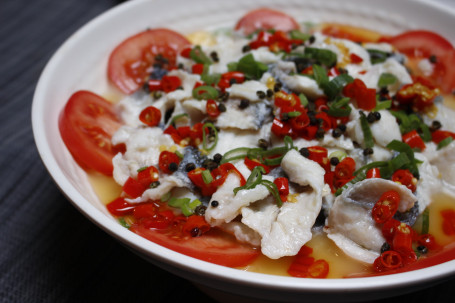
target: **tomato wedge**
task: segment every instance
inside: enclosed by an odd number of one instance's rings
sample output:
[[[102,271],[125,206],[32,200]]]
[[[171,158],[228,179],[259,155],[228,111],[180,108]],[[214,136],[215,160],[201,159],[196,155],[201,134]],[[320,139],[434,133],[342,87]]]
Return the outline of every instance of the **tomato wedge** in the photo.
[[[213,228],[199,237],[186,237],[182,238],[176,237],[171,233],[150,229],[140,225],[132,225],[130,230],[139,235],[155,243],[183,254],[194,258],[224,266],[233,267],[242,267],[249,264],[259,255],[259,251],[247,245],[237,242],[234,237],[215,228]]]
[[[108,77],[113,84],[126,94],[130,94],[139,89],[144,83],[152,65],[156,60],[156,56],[161,55],[166,61],[169,67],[175,66],[176,57],[179,52],[191,44],[185,37],[178,33],[168,29],[158,28],[160,29],[150,29],[130,37],[117,46],[110,55],[108,63]]]
[[[274,10],[267,8],[261,8],[256,10],[251,11],[242,17],[237,23],[235,27],[236,30],[241,30],[246,35],[252,34],[257,30],[261,29],[266,30],[270,29],[274,29],[278,31],[282,31],[287,32],[295,29],[299,29],[300,27],[296,20],[292,17],[282,12]]]
[[[401,52],[408,56],[411,61],[410,64],[413,65],[420,60],[434,55],[436,59],[432,75],[425,76],[434,85],[440,88],[444,93],[451,93],[455,88],[455,72],[453,68],[455,61],[455,51],[453,45],[443,37],[436,33],[425,30],[411,30],[395,36],[382,38],[381,41],[387,42],[393,45]],[[419,76],[423,76],[423,75],[416,74],[419,70],[415,68],[414,75]]]
[[[114,133],[120,126],[120,121],[115,112],[112,104],[107,101],[103,98],[89,91],[78,91],[71,96],[60,115],[59,120],[59,129],[63,140],[68,149],[77,163],[84,169],[93,169],[106,175],[112,175],[113,170],[112,159],[116,152],[111,143],[111,138]]]

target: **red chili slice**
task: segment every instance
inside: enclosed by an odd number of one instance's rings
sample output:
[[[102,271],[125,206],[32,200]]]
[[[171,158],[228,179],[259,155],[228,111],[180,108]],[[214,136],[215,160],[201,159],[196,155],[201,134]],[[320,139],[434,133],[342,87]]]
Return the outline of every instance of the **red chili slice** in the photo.
[[[192,215],[187,218],[187,220],[183,226],[182,231],[185,234],[192,236],[192,237],[199,236],[210,230],[211,226],[205,220],[203,216],[196,215]]]
[[[350,157],[345,157],[344,159],[335,166],[335,170],[334,170],[336,178],[341,179],[351,178],[352,177],[355,170],[356,164],[354,159]]]
[[[362,80],[358,79],[354,79],[354,81],[346,85],[343,89],[343,94],[347,97],[354,99],[357,103],[357,105],[360,109],[369,110],[373,110],[376,106],[376,90],[367,88],[365,84]]]
[[[127,194],[128,196],[132,198],[136,198],[142,195],[142,194],[147,188],[146,186],[137,180],[131,177],[129,177],[125,183],[122,188],[123,192]]]
[[[381,178],[380,171],[380,169],[378,168],[371,168],[373,169],[369,169],[366,174],[366,178]]]
[[[255,159],[251,159],[247,157],[245,157],[244,162],[248,169],[252,170],[255,168],[253,167],[259,166],[263,167],[265,171],[265,174],[267,174],[270,172],[270,168],[266,165],[262,163]]]
[[[449,137],[452,137],[455,141],[455,133],[449,131],[441,130],[437,130],[433,132],[432,133],[432,141],[437,144],[438,144],[443,140]]]
[[[413,192],[416,190],[416,184],[415,186],[416,181],[414,177],[410,171],[406,169],[400,169],[396,171],[392,175],[391,179],[392,181],[397,182],[405,186]]]
[[[160,123],[161,119],[161,112],[158,108],[151,106],[149,106],[142,110],[139,116],[140,121],[147,125],[151,127],[157,126]]]
[[[193,74],[197,74],[201,75],[203,73],[204,69],[204,64],[200,63],[197,63],[192,66],[192,72]]]
[[[416,130],[413,130],[407,133],[402,136],[403,142],[404,142],[410,146],[412,148],[417,148],[421,150],[422,151],[424,151],[426,146],[424,142]]]
[[[180,162],[180,159],[175,153],[167,151],[163,151],[160,153],[159,160],[159,167],[162,172],[169,174],[173,173],[174,172],[170,169],[170,165],[174,162],[177,166]]]
[[[403,266],[403,262],[402,258],[400,254],[394,251],[390,250],[383,252],[380,257],[377,258],[374,262],[373,267],[376,272],[382,272],[399,268]]]
[[[176,76],[169,76],[165,75],[161,80],[161,82],[162,90],[166,93],[168,93],[174,91],[182,85],[180,78]]]
[[[278,190],[280,196],[282,201],[287,201],[287,197],[289,194],[289,182],[287,178],[283,177],[279,177],[274,180],[274,184],[277,186]]]
[[[157,181],[159,178],[159,173],[157,168],[153,166],[150,166],[138,172],[137,179],[137,180],[145,186],[147,187],[153,182]]]
[[[132,213],[135,207],[135,206],[129,203],[122,198],[117,198],[106,205],[107,208],[110,213],[115,216],[124,216]]]
[[[401,199],[399,193],[393,190],[391,190],[382,194],[379,200],[375,204],[372,210],[372,216],[375,222],[380,224],[384,223],[392,218],[395,214],[398,208]]]
[[[206,110],[209,117],[214,118],[218,117],[219,116],[221,112],[217,104],[214,100],[207,100],[206,106]]]
[[[393,237],[392,246],[393,250],[399,253],[403,256],[403,255],[408,256],[410,251],[413,251],[412,247],[413,237],[413,233],[411,227],[409,226],[405,223],[401,223],[395,228],[395,232]]]

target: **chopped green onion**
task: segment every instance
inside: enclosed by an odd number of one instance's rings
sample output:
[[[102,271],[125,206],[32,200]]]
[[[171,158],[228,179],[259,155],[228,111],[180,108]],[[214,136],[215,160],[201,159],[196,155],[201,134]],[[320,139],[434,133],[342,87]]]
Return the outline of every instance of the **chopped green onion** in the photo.
[[[262,174],[266,172],[265,171],[264,167],[260,166],[257,166],[253,168],[253,169],[245,184],[245,185],[238,187],[234,188],[233,192],[235,196],[239,190],[250,189],[255,188],[262,180]]]
[[[190,198],[178,198],[172,197],[172,198],[168,200],[168,205],[173,207],[180,208],[184,203],[188,203],[190,202]]]
[[[365,114],[361,111],[360,114],[360,120],[361,128],[363,132],[364,138],[364,144],[366,148],[372,148],[374,145],[374,141],[372,133],[368,122]]]
[[[437,148],[438,150],[450,144],[453,140],[453,138],[449,136],[449,137],[446,138],[442,140],[438,143]]]
[[[386,109],[388,109],[390,108],[392,104],[392,100],[386,100],[384,101],[380,101],[376,103],[376,107],[372,110],[375,112]]]
[[[298,30],[291,30],[289,33],[291,39],[300,40],[304,41],[308,40],[311,36],[310,34],[304,33]]]
[[[338,117],[346,117],[350,114],[352,109],[349,105],[350,99],[348,98],[341,98],[329,104],[329,109],[327,113],[331,116]]]
[[[188,117],[188,114],[187,113],[184,113],[176,115],[171,119],[170,124],[171,125],[175,125],[175,122],[180,119],[184,117]]]
[[[329,78],[328,78],[326,69],[320,65],[314,64],[313,67],[314,78],[318,85],[321,88],[329,82]]]
[[[395,84],[397,81],[398,80],[396,76],[390,73],[382,73],[379,78],[377,85],[380,88]]]
[[[120,224],[122,226],[128,229],[130,228],[130,226],[125,220],[123,217],[120,217],[118,220],[118,221]]]
[[[202,129],[203,131],[203,148],[205,151],[209,151],[213,150],[216,146],[218,141],[218,132],[216,128],[212,123],[208,122],[204,124]],[[214,133],[215,137],[215,139],[212,145],[213,146],[208,146],[208,140],[207,135],[205,130],[206,128],[210,128]]]
[[[299,98],[302,106],[306,107],[309,103],[309,102],[306,96],[302,93],[300,95],[299,93]]]
[[[179,159],[183,159],[184,157],[184,156],[180,151],[176,150],[175,153],[179,158]]]
[[[210,58],[203,52],[200,46],[195,46],[190,52],[190,58],[193,60],[197,63],[208,64],[212,64],[212,62]]]
[[[192,95],[193,97],[198,100],[207,100],[211,99],[213,100],[218,98],[219,93],[214,87],[210,86],[206,85],[208,86],[203,85],[205,86],[200,86],[194,89],[193,88]]]
[[[390,55],[389,53],[380,50],[372,49],[367,49],[368,52],[370,56],[370,60],[372,64],[375,64],[384,62]]]
[[[208,66],[204,64],[204,71],[201,75],[201,81],[208,85],[217,85],[221,77],[221,74],[217,73],[211,74],[208,73]],[[207,66],[207,70],[206,72],[206,67]]]
[[[196,207],[202,204],[202,202],[198,199],[194,199],[196,200],[186,202],[181,205],[180,208],[184,216],[185,215],[187,217],[193,214]]]
[[[334,78],[330,81],[322,83],[321,89],[322,88],[323,89],[325,94],[332,100],[333,99],[340,94],[345,86],[350,83],[354,81],[353,77],[347,74],[340,74]]]
[[[255,60],[253,55],[250,53],[241,58],[238,62],[228,64],[229,71],[239,71],[244,73],[247,79],[260,79],[264,73],[268,70],[268,66],[261,62]]]
[[[307,58],[316,60],[317,62],[330,68],[334,66],[336,66],[335,65],[337,61],[337,57],[336,53],[332,52],[331,50],[318,48],[306,47],[304,51],[304,56]]]
[[[297,111],[292,111],[294,112],[289,112],[287,113],[288,117],[293,118],[293,117],[297,117],[301,115],[301,112]]]
[[[338,150],[339,151],[335,151],[331,153],[330,152],[329,159],[330,159],[334,157],[338,158],[339,161],[340,159],[340,161],[347,156],[347,153],[344,151]]]
[[[236,148],[229,151],[224,154],[220,163],[222,164],[228,162],[229,162],[240,159],[244,159],[247,155],[248,151],[252,148],[243,147],[239,147],[241,148]]]
[[[202,174],[202,178],[205,184],[210,184],[213,180],[213,178],[210,171],[208,170],[204,170],[203,172],[202,170],[201,176]]]
[[[137,168],[137,172],[140,172],[145,170],[149,167],[145,166],[143,167],[142,167],[138,169]]]
[[[278,188],[277,188],[276,184],[268,180],[261,180],[260,184],[266,187],[268,191],[272,194],[275,199],[276,203],[277,203],[278,207],[281,207],[283,203],[279,194]]]
[[[406,154],[406,155],[410,161],[408,165],[406,165],[406,166],[415,177],[418,178],[419,176],[419,172],[417,166],[418,161],[415,159],[414,152],[411,147],[407,144],[403,142],[396,140],[392,140],[386,147],[389,149],[393,150]]]

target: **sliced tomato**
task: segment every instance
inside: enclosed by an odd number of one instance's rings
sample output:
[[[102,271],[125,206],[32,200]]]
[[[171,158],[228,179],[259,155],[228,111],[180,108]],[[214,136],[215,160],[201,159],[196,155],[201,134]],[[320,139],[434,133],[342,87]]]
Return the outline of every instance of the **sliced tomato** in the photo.
[[[150,29],[130,37],[117,46],[110,55],[108,63],[108,76],[111,82],[123,92],[127,94],[131,94],[143,85],[150,70],[150,68],[156,60],[156,56],[160,55],[167,60],[168,67],[175,66],[176,57],[179,52],[189,46],[190,42],[183,36],[178,33],[168,29],[158,28],[160,29]]]
[[[71,96],[60,115],[59,120],[59,127],[60,133],[65,144],[75,160],[82,168],[95,170],[106,175],[112,175],[113,170],[112,159],[116,152],[111,143],[111,138],[114,133],[120,126],[120,121],[114,110],[113,105],[103,98],[89,91],[78,91]]]
[[[382,38],[381,40],[392,44],[401,52],[409,57],[411,65],[417,64],[418,61],[424,58],[428,58],[434,54],[436,61],[434,64],[434,69],[431,75],[426,77],[436,86],[446,93],[451,93],[455,88],[455,72],[453,68],[455,61],[455,51],[453,46],[448,40],[436,33],[424,30],[411,30],[395,36]],[[417,76],[418,69],[414,68],[413,73]]]
[[[261,8],[256,10],[251,11],[242,17],[237,23],[235,27],[236,30],[241,30],[246,35],[252,34],[257,30],[261,29],[265,30],[272,29],[279,31],[287,32],[295,29],[299,29],[300,27],[296,20],[292,17],[282,12],[274,10],[267,8]]]
[[[140,225],[132,225],[130,230],[143,237],[155,243],[183,254],[194,258],[224,266],[233,267],[242,267],[249,264],[259,255],[259,251],[247,245],[237,242],[234,237],[219,230],[214,228],[198,237],[177,237],[171,232],[160,231],[147,228]]]

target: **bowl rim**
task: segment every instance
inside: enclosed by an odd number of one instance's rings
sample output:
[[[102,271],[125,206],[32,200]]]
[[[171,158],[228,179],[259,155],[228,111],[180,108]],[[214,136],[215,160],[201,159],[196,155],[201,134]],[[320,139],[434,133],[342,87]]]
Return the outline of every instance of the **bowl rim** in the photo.
[[[72,204],[83,214],[107,233],[130,246],[142,254],[181,270],[195,272],[203,276],[231,282],[271,289],[289,290],[301,292],[318,290],[328,292],[368,291],[386,288],[396,288],[442,278],[455,273],[455,260],[414,271],[388,275],[386,279],[382,276],[342,279],[311,279],[288,277],[242,271],[202,261],[176,252],[149,241],[129,231],[104,214],[81,195],[66,178],[62,170],[53,156],[48,139],[41,123],[45,110],[45,93],[52,79],[54,70],[64,55],[66,49],[77,43],[78,39],[98,25],[122,14],[123,10],[141,6],[147,3],[157,1],[141,0],[135,0],[122,3],[110,9],[91,20],[70,36],[55,52],[44,68],[35,89],[32,106],[32,128],[35,141],[39,154],[47,170],[61,191]],[[421,0],[406,1],[420,3],[432,9],[447,10],[442,4]],[[450,12],[455,15],[454,10]]]

